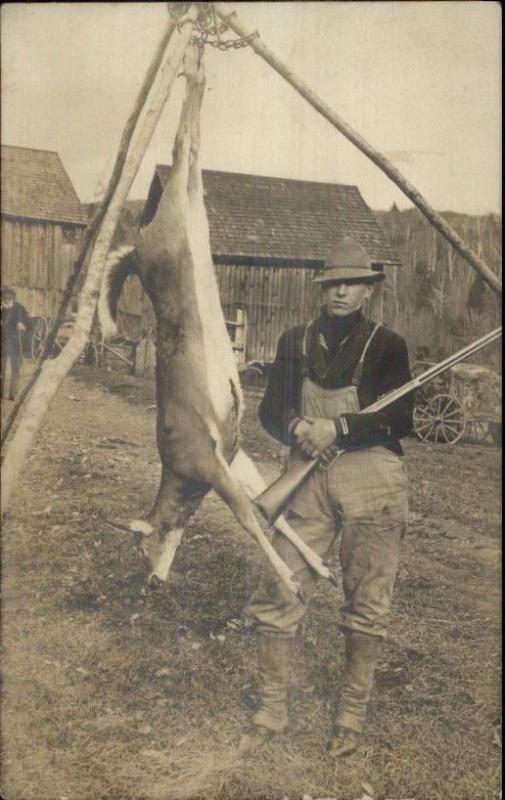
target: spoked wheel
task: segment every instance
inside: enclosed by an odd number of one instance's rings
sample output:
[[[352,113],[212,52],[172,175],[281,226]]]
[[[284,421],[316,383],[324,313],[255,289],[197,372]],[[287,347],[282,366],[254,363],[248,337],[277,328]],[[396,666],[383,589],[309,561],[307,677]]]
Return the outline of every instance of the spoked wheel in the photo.
[[[31,341],[31,357],[36,360],[43,351],[46,342],[49,330],[49,320],[45,317],[39,317],[33,330]]]
[[[463,435],[466,424],[464,408],[458,399],[452,395],[446,394],[438,394],[424,404],[417,406],[414,412],[414,430],[417,436],[423,441],[429,441],[440,443],[455,444]]]

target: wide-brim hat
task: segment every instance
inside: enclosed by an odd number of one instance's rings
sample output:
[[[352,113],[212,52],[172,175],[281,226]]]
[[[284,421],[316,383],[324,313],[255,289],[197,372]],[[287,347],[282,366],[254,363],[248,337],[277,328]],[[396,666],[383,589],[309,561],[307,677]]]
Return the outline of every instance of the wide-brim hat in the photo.
[[[364,248],[356,241],[350,237],[346,237],[339,241],[329,253],[325,260],[325,270],[314,279],[314,283],[324,284],[342,280],[355,281],[360,281],[371,283],[382,281],[385,277],[384,273],[372,269],[370,259]]]
[[[13,297],[17,296],[15,291],[12,287],[4,286],[5,287],[1,287],[0,292],[2,297],[9,297],[9,296]]]

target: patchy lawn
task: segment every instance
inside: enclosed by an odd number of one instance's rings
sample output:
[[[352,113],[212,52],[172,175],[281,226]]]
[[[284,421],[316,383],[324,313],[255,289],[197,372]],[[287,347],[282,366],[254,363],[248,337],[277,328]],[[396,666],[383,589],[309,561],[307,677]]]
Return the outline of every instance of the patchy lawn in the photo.
[[[2,790],[7,800],[204,800],[294,800],[304,795],[351,800],[362,796],[364,782],[370,784],[377,799],[488,800],[498,796],[500,774],[499,679],[500,651],[499,582],[500,543],[499,486],[501,450],[481,445],[432,446],[407,440],[406,463],[411,479],[411,526],[405,538],[389,640],[381,662],[362,751],[335,766],[323,749],[331,725],[330,710],[343,664],[343,650],[337,627],[340,592],[321,583],[301,633],[291,701],[291,731],[255,754],[241,759],[236,746],[249,712],[244,700],[255,695],[254,641],[240,614],[256,583],[262,562],[261,554],[217,497],[210,495],[188,527],[174,565],[171,581],[160,593],[141,596],[142,573],[129,538],[104,523],[107,518],[126,520],[146,514],[154,497],[159,471],[154,435],[153,388],[123,374],[81,369],[65,381],[33,450],[3,536],[2,626],[4,656]],[[249,393],[243,444],[269,480],[277,473],[282,449],[260,430],[255,418],[256,395]]]

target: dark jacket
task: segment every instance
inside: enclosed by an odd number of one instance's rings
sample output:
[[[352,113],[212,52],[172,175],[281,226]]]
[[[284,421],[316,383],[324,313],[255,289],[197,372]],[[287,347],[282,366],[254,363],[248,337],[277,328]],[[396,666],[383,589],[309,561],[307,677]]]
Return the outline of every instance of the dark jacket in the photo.
[[[11,308],[1,307],[1,342],[2,352],[4,356],[21,356],[20,343],[20,337],[16,327],[20,321],[27,329],[29,324],[29,316],[24,306],[19,303],[15,302]]]
[[[270,373],[265,394],[259,408],[260,420],[266,431],[285,444],[292,444],[289,428],[290,422],[301,413],[301,391],[303,366],[302,343],[306,325],[292,328],[284,332],[279,340],[276,357]],[[358,393],[360,408],[364,409],[383,395],[411,380],[406,343],[402,337],[381,325],[371,342],[365,357]],[[343,414],[350,432],[341,440],[344,447],[363,447],[382,444],[399,454],[403,453],[399,439],[409,434],[412,428],[413,394],[408,394],[384,410],[367,414]],[[350,385],[354,371],[374,324],[359,314],[357,322],[329,365],[319,339],[320,318],[312,327],[308,352],[308,376],[323,388],[334,389]]]

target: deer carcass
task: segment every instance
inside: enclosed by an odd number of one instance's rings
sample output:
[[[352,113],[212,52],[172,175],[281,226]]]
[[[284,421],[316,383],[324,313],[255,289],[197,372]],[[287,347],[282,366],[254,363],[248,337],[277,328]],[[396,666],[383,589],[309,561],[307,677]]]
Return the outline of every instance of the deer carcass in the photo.
[[[149,582],[166,580],[186,522],[211,487],[227,503],[245,529],[256,539],[279,574],[293,592],[298,592],[297,580],[272,547],[257,518],[251,500],[265,488],[265,484],[252,462],[239,447],[239,428],[244,405],[235,358],[225,324],[211,253],[201,174],[198,162],[199,144],[199,119],[205,81],[199,46],[189,45],[185,57],[186,93],[173,149],[173,165],[154,217],[151,222],[139,230],[135,246],[110,255],[98,308],[104,336],[114,334],[118,298],[124,281],[129,274],[137,274],[151,302],[157,322],[156,380],[157,388],[157,442],[162,465],[161,481],[154,505],[146,521],[134,520],[129,527],[135,534],[138,548],[149,562]],[[306,547],[282,518],[275,524],[298,548],[309,564],[326,578],[332,577],[320,557]]]

